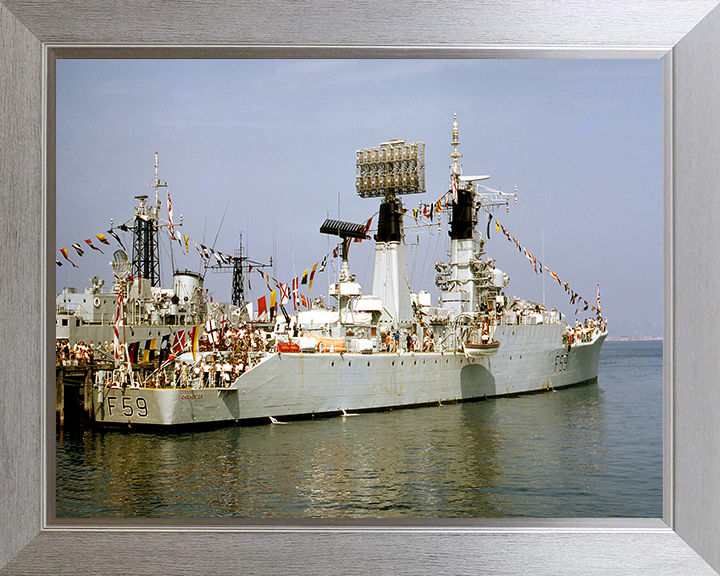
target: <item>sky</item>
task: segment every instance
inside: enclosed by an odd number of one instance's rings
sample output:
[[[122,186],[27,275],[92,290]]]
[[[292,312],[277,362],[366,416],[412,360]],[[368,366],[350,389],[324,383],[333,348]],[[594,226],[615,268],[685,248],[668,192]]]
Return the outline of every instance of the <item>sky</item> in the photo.
[[[68,286],[83,291],[97,275],[112,287],[112,253],[120,246],[101,246],[94,236],[133,218],[136,195],[148,194],[154,200],[155,152],[159,154],[159,178],[168,185],[176,225],[183,216],[182,234],[224,253],[233,254],[242,235],[245,254],[252,260],[273,265],[264,271],[286,284],[332,251],[337,239],[318,232],[326,217],[362,224],[378,212],[379,199],[361,199],[355,191],[355,151],[393,139],[425,143],[425,194],[403,196],[405,209],[432,203],[448,192],[453,116],[457,115],[463,173],[491,175],[484,185],[510,193],[517,187],[517,202],[493,214],[518,242],[592,305],[599,281],[603,316],[608,316],[610,336],[661,337],[662,333],[663,256],[662,251],[663,139],[662,60],[420,60],[103,60],[57,60],[56,107],[56,257],[56,291]],[[511,279],[505,294],[539,302],[576,318],[567,293],[547,274],[537,275],[528,260],[503,235],[492,232],[484,250]],[[443,215],[441,232],[437,226],[406,229],[411,290],[428,290],[436,301],[434,260],[448,260],[447,216]],[[172,268],[202,271],[201,258],[193,246],[187,256],[161,232],[161,285],[172,287]],[[350,266],[367,295],[371,291],[374,243],[366,241],[350,246]],[[208,270],[204,282],[216,301],[231,300],[232,274]],[[269,294],[263,279],[253,270],[245,299],[252,301]],[[320,297],[335,278],[330,264],[305,296]],[[88,249],[81,258],[70,246],[91,237],[104,254]],[[77,268],[73,268],[58,251],[64,246]],[[131,252],[131,235],[120,235]],[[413,217],[405,217],[405,226],[416,225]],[[167,218],[164,188],[162,217]]]

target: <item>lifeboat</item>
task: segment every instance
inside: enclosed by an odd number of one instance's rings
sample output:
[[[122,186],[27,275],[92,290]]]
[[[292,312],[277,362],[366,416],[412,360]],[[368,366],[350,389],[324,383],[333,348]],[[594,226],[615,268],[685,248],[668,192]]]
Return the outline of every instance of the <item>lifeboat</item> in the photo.
[[[465,354],[469,357],[475,358],[492,356],[497,353],[500,345],[499,341],[495,340],[487,343],[477,343],[467,342],[463,344]]]

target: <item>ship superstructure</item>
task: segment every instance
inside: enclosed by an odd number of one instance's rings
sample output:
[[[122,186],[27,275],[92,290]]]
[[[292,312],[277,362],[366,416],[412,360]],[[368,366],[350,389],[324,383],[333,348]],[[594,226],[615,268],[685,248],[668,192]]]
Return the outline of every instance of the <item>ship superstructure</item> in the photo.
[[[412,292],[408,281],[402,195],[424,192],[424,144],[390,140],[379,147],[358,151],[357,191],[363,197],[381,199],[375,243],[375,261],[371,293],[365,296],[350,269],[347,247],[352,240],[365,238],[368,230],[361,224],[327,220],[319,231],[342,239],[342,262],[337,283],[330,286],[330,295],[338,299],[336,309],[328,309],[319,301],[309,310],[292,315],[277,315],[272,325],[241,323],[225,340],[225,348],[215,343],[205,355],[186,353],[165,367],[161,378],[150,384],[131,379],[120,382],[106,375],[98,380],[93,399],[93,417],[98,423],[173,425],[300,417],[337,413],[477,399],[547,390],[597,382],[600,349],[607,334],[602,319],[591,320],[581,329],[569,328],[562,313],[505,294],[509,279],[484,252],[485,240],[477,230],[478,214],[516,201],[516,194],[503,193],[478,184],[489,176],[463,176],[459,164],[457,119],[453,125],[450,186],[437,208],[450,213],[450,241],[449,262],[435,261],[436,283],[442,294],[434,307],[428,292]]]
[[[155,158],[155,180],[149,186],[155,189],[155,201],[149,204],[147,195],[136,196],[137,203],[131,220],[117,226],[111,221],[110,231],[132,232],[132,260],[124,249],[115,250],[111,263],[115,281],[110,290],[104,289],[105,282],[95,277],[91,279],[91,286],[80,292],[73,288],[66,287],[56,297],[56,339],[66,341],[71,345],[80,342],[102,345],[112,343],[118,305],[118,295],[122,294],[124,309],[124,337],[128,343],[139,342],[170,336],[176,332],[205,322],[211,310],[203,291],[203,274],[186,269],[173,271],[172,288],[162,288],[160,279],[159,233],[162,227],[179,226],[171,222],[162,220],[159,189],[168,187],[158,176],[158,154]]]

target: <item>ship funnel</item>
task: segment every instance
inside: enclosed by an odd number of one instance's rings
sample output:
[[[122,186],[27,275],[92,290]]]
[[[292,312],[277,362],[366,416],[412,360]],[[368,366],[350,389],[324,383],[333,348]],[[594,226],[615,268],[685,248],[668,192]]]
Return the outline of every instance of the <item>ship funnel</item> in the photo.
[[[178,298],[180,304],[186,306],[193,305],[200,305],[203,286],[203,279],[201,275],[197,273],[187,270],[183,271],[176,271],[173,276],[173,289],[174,293]]]

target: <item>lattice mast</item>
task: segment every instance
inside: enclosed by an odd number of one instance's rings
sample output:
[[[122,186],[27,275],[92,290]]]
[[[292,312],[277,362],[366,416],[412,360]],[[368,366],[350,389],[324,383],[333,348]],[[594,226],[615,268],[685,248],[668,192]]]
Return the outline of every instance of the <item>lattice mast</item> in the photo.
[[[211,270],[215,273],[232,273],[231,302],[233,306],[242,308],[246,305],[245,288],[245,284],[246,276],[249,271],[251,266],[255,269],[259,269],[273,266],[273,259],[271,256],[269,264],[265,264],[251,260],[245,255],[242,231],[239,234],[239,247],[234,253],[231,266],[221,266],[220,264],[208,265],[207,269]]]
[[[160,265],[158,235],[160,206],[159,188],[167,187],[167,183],[160,181],[158,173],[158,153],[155,152],[155,179],[153,184],[147,186],[155,188],[155,206],[146,205],[147,195],[135,196],[139,201],[135,211],[133,234],[133,248],[132,271],[134,276],[149,280],[152,287],[160,287]]]

